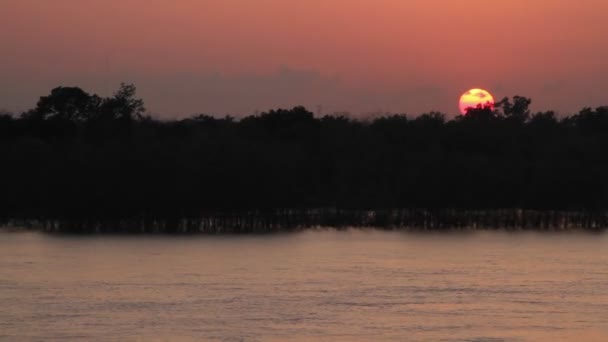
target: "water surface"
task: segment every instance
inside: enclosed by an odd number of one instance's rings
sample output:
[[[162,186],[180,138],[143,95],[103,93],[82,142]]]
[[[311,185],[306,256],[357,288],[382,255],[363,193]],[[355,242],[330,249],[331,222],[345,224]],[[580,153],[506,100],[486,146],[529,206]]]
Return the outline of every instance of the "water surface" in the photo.
[[[574,233],[455,233],[421,234],[354,230],[344,232],[324,231],[258,236],[87,236],[48,235],[33,233],[0,233],[0,341],[195,341],[449,341],[488,342],[511,341],[608,341],[608,236]]]

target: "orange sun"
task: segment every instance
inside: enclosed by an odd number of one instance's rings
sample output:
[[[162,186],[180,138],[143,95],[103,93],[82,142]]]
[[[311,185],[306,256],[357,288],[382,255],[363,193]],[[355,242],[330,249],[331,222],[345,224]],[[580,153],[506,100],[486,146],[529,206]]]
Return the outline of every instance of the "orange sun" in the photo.
[[[488,106],[493,109],[494,105],[494,99],[492,95],[488,91],[481,89],[471,89],[463,94],[460,99],[459,104],[460,111],[463,115],[467,113],[467,108],[475,108],[480,105],[484,107]]]

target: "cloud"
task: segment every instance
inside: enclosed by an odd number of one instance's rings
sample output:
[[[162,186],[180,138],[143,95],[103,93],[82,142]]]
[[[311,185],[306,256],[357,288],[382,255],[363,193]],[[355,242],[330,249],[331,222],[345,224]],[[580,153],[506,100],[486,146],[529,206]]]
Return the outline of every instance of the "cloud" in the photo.
[[[431,111],[456,112],[456,101],[448,89],[414,78],[410,78],[396,82],[345,80],[338,75],[324,74],[317,70],[292,68],[283,66],[273,72],[263,73],[224,74],[217,72],[170,72],[153,74],[123,69],[101,75],[97,73],[54,73],[40,74],[35,78],[23,80],[18,72],[12,77],[0,79],[0,105],[17,112],[32,108],[40,96],[48,94],[51,89],[57,86],[78,86],[91,93],[96,93],[102,96],[110,96],[118,87],[121,82],[132,83],[138,87],[138,96],[142,97],[152,115],[163,118],[178,118],[200,113],[222,116],[229,114],[238,117],[277,108],[289,108],[302,105],[315,112],[321,107],[324,114],[339,112],[350,112],[354,115],[384,112],[406,113],[413,115]]]
[[[277,72],[268,75],[256,74],[225,75],[217,73],[179,73],[160,75],[135,77],[136,83],[140,84],[141,94],[155,111],[163,115],[178,116],[201,112],[211,113],[221,115],[227,114],[244,115],[279,107],[291,107],[301,105],[312,107],[326,103],[339,103],[344,94],[344,86],[338,78],[323,76],[318,72],[310,70],[295,70],[282,66]]]
[[[283,66],[274,72],[267,74],[245,74],[229,75],[217,73],[177,73],[150,75],[133,75],[126,81],[135,83],[147,105],[155,115],[163,117],[181,117],[199,113],[205,113],[222,116],[227,114],[241,116],[276,108],[289,108],[302,105],[314,111],[321,107],[324,113],[341,112],[346,111],[356,114],[372,112],[405,112],[416,114],[433,110],[443,110],[437,105],[446,102],[446,92],[439,87],[431,85],[417,84],[413,81],[396,84],[387,84],[368,82],[349,83],[336,75],[327,75],[315,70],[302,70]],[[117,84],[126,80],[117,78],[113,83]]]
[[[479,93],[474,94],[481,99],[483,99],[487,97],[489,95],[483,92],[477,92]]]

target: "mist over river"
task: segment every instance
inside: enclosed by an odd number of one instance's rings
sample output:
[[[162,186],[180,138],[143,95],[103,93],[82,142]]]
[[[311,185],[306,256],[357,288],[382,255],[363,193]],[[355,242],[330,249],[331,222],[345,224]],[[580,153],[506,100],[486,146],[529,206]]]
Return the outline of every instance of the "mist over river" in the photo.
[[[557,341],[608,341],[608,235],[585,233],[524,233],[488,232],[420,233],[365,230],[314,230],[299,233],[216,236],[80,236],[19,232],[0,232],[0,341],[444,341],[448,342]]]

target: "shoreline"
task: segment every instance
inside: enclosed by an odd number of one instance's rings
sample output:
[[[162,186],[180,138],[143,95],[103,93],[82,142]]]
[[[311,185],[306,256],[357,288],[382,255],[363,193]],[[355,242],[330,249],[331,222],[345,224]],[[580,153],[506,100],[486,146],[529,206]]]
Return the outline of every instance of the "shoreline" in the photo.
[[[25,218],[0,220],[0,225],[3,230],[29,230],[53,233],[72,233],[95,234],[120,233],[141,234],[259,234],[281,232],[300,231],[322,227],[333,228],[339,230],[350,228],[367,228],[385,230],[424,231],[465,231],[488,230],[523,231],[587,231],[602,232],[608,229],[608,211],[573,211],[506,209],[475,210],[453,209],[398,209],[364,210],[327,208],[325,209],[294,209],[208,212],[200,215],[145,215],[129,217],[103,217]]]

